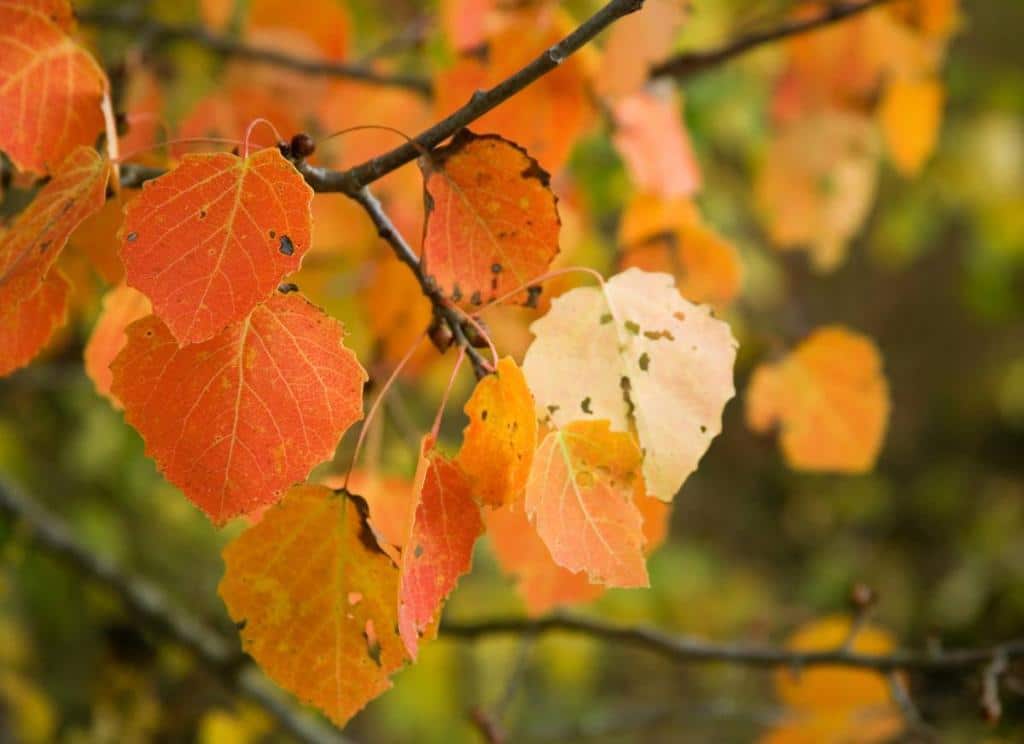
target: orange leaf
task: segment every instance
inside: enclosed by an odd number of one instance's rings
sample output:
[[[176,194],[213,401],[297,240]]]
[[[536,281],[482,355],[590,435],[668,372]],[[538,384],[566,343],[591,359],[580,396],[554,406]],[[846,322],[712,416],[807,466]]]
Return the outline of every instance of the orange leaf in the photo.
[[[620,100],[613,109],[616,126],[613,141],[624,160],[633,182],[639,189],[669,198],[693,196],[701,187],[701,173],[682,119],[678,96],[672,87],[659,94],[648,90],[636,93]]]
[[[585,572],[574,573],[557,564],[526,515],[522,503],[520,502],[485,512],[484,517],[493,549],[502,569],[516,578],[516,586],[526,605],[527,611],[531,616],[542,615],[557,607],[588,602],[600,596],[606,590],[601,584],[592,584]]]
[[[66,319],[67,302],[70,286],[58,270],[54,269],[35,289],[31,294],[15,304],[0,308],[0,377],[5,376],[29,363],[45,346],[56,329],[63,325]]]
[[[523,370],[537,404],[537,412],[562,428],[577,419],[609,420],[614,431],[635,432],[644,451],[643,476],[650,494],[664,501],[671,501],[720,430],[722,409],[734,393],[732,373],[737,347],[727,324],[713,316],[706,306],[695,306],[680,296],[670,276],[631,269],[610,278],[603,287],[575,288],[554,300],[549,313],[530,327],[536,338],[524,357]]]
[[[425,233],[423,259],[425,271],[453,300],[480,305],[531,281],[545,272],[558,251],[559,218],[555,198],[549,186],[549,177],[522,148],[495,135],[477,136],[465,129],[449,144],[421,160],[429,206]]]
[[[890,406],[888,385],[882,371],[882,360],[874,343],[868,338],[839,326],[829,326],[817,330],[784,359],[774,364],[763,364],[754,371],[748,387],[746,411],[748,425],[755,431],[764,432],[778,422],[781,426],[781,444],[787,463],[795,469],[846,472],[865,472],[873,467],[883,442]]]
[[[0,236],[0,307],[9,307],[32,295],[47,275],[75,228],[86,218],[102,207],[109,173],[108,163],[91,148],[79,147],[63,162],[54,176],[40,191],[29,205],[17,218],[9,231]]]
[[[298,33],[314,42],[328,59],[340,60],[345,57],[348,47],[350,21],[343,4],[333,0],[304,0],[301,9],[297,11],[294,0],[249,0],[248,28],[252,30],[285,30]]]
[[[187,155],[178,167],[158,179],[147,181],[140,196],[126,207],[122,251],[127,283],[145,293],[153,304],[155,314],[163,320],[179,343],[194,343],[209,340],[229,324],[242,320],[259,303],[272,294],[283,277],[297,270],[310,245],[312,189],[276,148],[266,148],[244,159],[228,153]]]
[[[592,64],[588,64],[588,49],[568,58],[557,68],[478,120],[474,126],[479,131],[497,133],[523,146],[549,172],[558,172],[564,166],[575,142],[596,119],[596,111],[587,85]],[[437,76],[434,86],[438,93],[435,108],[437,117],[447,116],[465,103],[476,90],[492,87],[518,71],[546,49],[558,42],[575,25],[565,13],[556,9],[542,7],[538,9],[508,13],[501,30],[489,38],[487,61],[483,64],[472,58],[463,58],[452,68]]]
[[[104,126],[101,103],[107,88],[106,77],[93,58],[68,36],[73,22],[71,8],[67,0],[1,0],[0,5],[0,112],[0,150],[4,150],[21,171],[49,172],[79,145],[92,145]]]
[[[525,508],[555,562],[573,572],[586,571],[592,582],[621,587],[648,586],[643,547],[642,517],[634,501],[634,492],[642,490],[641,464],[642,455],[631,433],[611,432],[608,421],[575,421],[548,434],[538,448],[526,487]]]
[[[126,330],[131,323],[144,317],[151,312],[150,304],[147,298],[139,292],[122,284],[107,292],[103,299],[103,308],[84,351],[85,370],[100,394],[108,398],[116,408],[121,408],[121,404],[111,393],[112,376],[110,365],[123,348],[127,341]]]
[[[894,80],[887,86],[879,110],[879,117],[890,157],[897,170],[905,176],[910,177],[919,173],[925,162],[935,149],[938,138],[945,95],[943,87],[934,77],[920,80]]]
[[[647,83],[651,66],[667,57],[672,50],[676,35],[687,17],[689,9],[687,0],[647,0],[640,11],[629,15],[616,22],[608,32],[600,72],[596,79],[598,90],[602,95],[614,97],[634,93]]]
[[[429,300],[424,296],[416,278],[406,265],[395,260],[392,255],[373,262],[371,277],[359,293],[366,310],[367,322],[376,342],[381,361],[393,365],[398,363],[406,354],[411,346],[417,342],[431,323],[432,317],[432,306]],[[404,375],[415,375],[429,359],[436,357],[436,351],[428,344],[424,342],[403,369]]]
[[[413,659],[417,657],[420,637],[428,630],[437,618],[444,601],[454,588],[459,578],[470,570],[473,547],[484,530],[479,508],[471,495],[469,483],[460,467],[434,451],[432,438],[428,436],[423,440],[414,489],[416,504],[403,546],[399,595],[399,629],[406,648]]]
[[[788,668],[775,671],[775,686],[778,697],[798,715],[795,719],[777,728],[760,741],[775,744],[806,742],[853,742],[857,744],[869,744],[890,741],[903,730],[903,716],[892,698],[889,680],[877,672],[837,666],[823,666],[802,670],[798,674]],[[840,648],[850,639],[851,621],[848,617],[836,615],[816,620],[801,627],[787,641],[787,648],[798,651],[822,651]],[[896,646],[893,637],[882,629],[868,625],[859,629],[853,637],[850,651],[874,656],[891,653]]]
[[[537,424],[534,401],[521,370],[510,357],[499,360],[496,374],[487,376],[479,382],[465,407],[465,412],[470,421],[464,432],[464,437],[458,460],[472,487],[473,498],[485,505],[497,508],[508,503],[520,495],[525,487],[537,442]]]
[[[352,352],[344,347],[342,326],[298,295],[277,295],[211,340],[179,348],[167,327],[155,315],[136,322],[127,329],[128,343],[110,367],[113,374],[112,394],[124,404],[126,419],[144,436],[148,452],[168,479],[177,486],[217,524],[271,502],[288,486],[306,477],[313,466],[331,457],[342,434],[362,416],[362,388],[367,376]]]
[[[662,200],[650,195],[642,195],[630,203],[621,223],[620,234],[629,235],[633,240],[625,240],[620,261],[622,268],[636,267],[645,271],[670,273],[675,277],[680,293],[691,302],[710,304],[720,309],[728,305],[739,293],[743,266],[735,248],[710,227],[702,223],[695,207],[686,200]]]
[[[405,664],[405,651],[397,632],[398,569],[379,548],[365,521],[365,505],[359,497],[335,493],[324,486],[302,486],[291,489],[283,500],[226,547],[223,553],[226,569],[218,590],[232,619],[240,625],[244,648],[273,680],[308,703],[316,706],[341,727],[366,704],[392,686],[389,676]]]
[[[71,235],[68,242],[68,253],[79,253],[87,260],[98,275],[108,284],[117,284],[123,279],[124,271],[120,255],[120,241],[118,236],[123,220],[124,204],[138,196],[138,191],[123,189],[116,194],[108,198],[99,210],[87,217],[75,230]]]

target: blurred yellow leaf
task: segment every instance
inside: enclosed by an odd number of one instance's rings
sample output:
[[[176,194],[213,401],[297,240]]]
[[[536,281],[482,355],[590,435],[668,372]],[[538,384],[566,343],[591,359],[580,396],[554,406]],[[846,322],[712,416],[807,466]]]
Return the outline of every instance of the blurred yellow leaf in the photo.
[[[876,345],[868,338],[839,326],[828,326],[817,330],[780,362],[760,365],[752,374],[747,393],[746,410],[747,422],[753,431],[764,432],[777,423],[781,425],[781,444],[787,463],[795,469],[849,472],[863,472],[873,467],[885,434],[890,406],[888,385],[882,371],[882,361]]]

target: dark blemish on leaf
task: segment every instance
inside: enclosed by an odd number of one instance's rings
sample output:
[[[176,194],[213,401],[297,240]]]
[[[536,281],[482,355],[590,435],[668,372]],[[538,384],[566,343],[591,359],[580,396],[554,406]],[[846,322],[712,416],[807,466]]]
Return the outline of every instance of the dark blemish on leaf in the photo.
[[[419,558],[424,554],[424,549],[422,545],[418,544],[415,546],[414,553],[414,558]]]
[[[240,632],[240,631],[244,630],[247,625],[247,619],[243,619],[235,623],[236,630]]]
[[[148,337],[152,337],[154,334],[155,333],[151,330],[147,330],[145,333],[145,336]]]
[[[135,232],[129,232],[126,238],[127,242],[134,242],[138,239],[138,234]]]
[[[707,433],[707,428],[705,425],[701,425],[700,428],[700,432],[703,434]]]
[[[588,414],[592,414],[593,412],[591,409],[591,398],[588,396],[581,401],[581,408],[584,413]]]
[[[680,311],[675,311],[677,312],[673,313],[673,317],[680,321],[685,321],[685,314]]]
[[[550,415],[553,415],[559,410],[560,406],[556,405],[549,405],[548,404],[547,409]]]
[[[634,335],[640,335],[640,326],[635,322],[630,320],[626,320],[624,324],[625,329],[629,332]]]
[[[638,362],[639,366],[642,371],[648,371],[650,360],[648,353],[644,352],[639,358]]]
[[[600,320],[600,324],[603,325],[610,323],[614,317],[610,313],[606,313],[601,315]]]
[[[481,419],[482,421],[486,421],[488,417],[488,412],[486,409],[481,412]]]
[[[275,230],[271,230],[270,229],[269,234],[270,239],[275,239],[276,237],[276,232]]]
[[[47,240],[40,244],[39,253],[41,254],[45,253],[48,248],[52,245],[52,240]]]
[[[502,265],[499,263],[493,263],[491,267],[491,271],[495,274],[501,273],[503,269]]]
[[[292,256],[296,250],[291,239],[286,235],[280,235],[279,248],[280,253],[286,256]]]
[[[663,338],[671,341],[675,341],[673,334],[667,330],[661,331],[645,331],[643,335],[647,338],[653,340],[658,340]]]
[[[479,290],[476,290],[472,295],[470,299],[471,304],[478,306],[482,303],[482,299],[481,294]]]
[[[206,209],[201,209],[198,215],[199,219],[204,219],[207,217],[207,213]]]
[[[283,283],[278,286],[278,291],[283,294],[287,294],[299,291],[299,287],[293,283]]]
[[[627,416],[632,416],[635,410],[635,406],[631,399],[631,383],[628,377],[624,376],[620,378],[620,387],[622,391],[623,399],[627,407]]]
[[[365,640],[367,645],[367,652],[372,661],[379,667],[381,664],[381,648],[380,644],[372,630],[372,621],[367,621],[367,626],[363,634]]]
[[[542,292],[542,287],[538,285],[527,288],[527,299],[525,306],[529,308],[537,308],[539,298]]]

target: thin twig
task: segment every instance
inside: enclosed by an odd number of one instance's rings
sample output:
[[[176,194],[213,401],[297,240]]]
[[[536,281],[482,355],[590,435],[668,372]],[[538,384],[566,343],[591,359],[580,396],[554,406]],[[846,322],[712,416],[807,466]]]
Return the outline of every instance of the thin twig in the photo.
[[[652,67],[649,74],[651,78],[668,77],[679,79],[689,78],[733,59],[761,46],[787,38],[807,33],[857,15],[892,0],[863,0],[859,2],[829,2],[821,13],[810,18],[785,21],[776,27],[742,36],[728,42],[717,48],[701,51],[679,53]]]
[[[408,266],[416,278],[424,295],[431,301],[435,311],[449,327],[456,342],[466,353],[473,365],[474,371],[479,380],[488,373],[488,365],[476,348],[472,346],[465,333],[458,311],[447,302],[438,286],[428,278],[423,269],[419,258],[394,225],[380,203],[367,187],[363,187],[351,197],[362,206],[373,222],[380,237],[390,245],[397,258]]]
[[[1024,637],[985,648],[971,648],[928,653],[898,651],[888,654],[866,654],[840,649],[817,651],[799,651],[777,646],[719,642],[667,633],[654,628],[618,625],[595,619],[565,615],[555,615],[534,620],[521,618],[498,619],[471,623],[442,623],[440,635],[452,638],[475,639],[498,634],[539,634],[553,632],[566,632],[641,647],[671,660],[683,663],[721,663],[757,667],[782,667],[801,668],[829,665],[876,670],[882,672],[900,670],[915,671],[972,670],[999,657],[1007,659],[1024,657]]]
[[[37,546],[58,557],[76,571],[113,591],[124,605],[154,631],[186,649],[228,687],[257,702],[276,720],[280,727],[299,740],[311,744],[343,744],[352,742],[300,713],[269,685],[240,652],[218,634],[173,605],[157,587],[141,579],[127,575],[109,561],[93,552],[77,540],[62,521],[19,493],[13,485],[0,477],[0,512],[21,523]]]
[[[432,93],[429,79],[413,75],[380,73],[368,66],[328,60],[299,57],[270,48],[248,44],[230,37],[213,33],[201,26],[163,23],[145,14],[123,9],[115,10],[94,8],[79,11],[76,16],[81,23],[101,27],[122,29],[155,45],[181,41],[191,43],[223,56],[269,64],[314,76],[343,78],[411,90],[427,97]]]

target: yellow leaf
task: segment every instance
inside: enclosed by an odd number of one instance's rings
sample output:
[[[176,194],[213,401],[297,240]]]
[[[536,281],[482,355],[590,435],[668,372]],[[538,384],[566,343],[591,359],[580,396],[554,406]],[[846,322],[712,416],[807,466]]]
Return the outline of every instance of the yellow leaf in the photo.
[[[509,503],[520,494],[525,487],[537,441],[537,426],[534,401],[521,370],[511,358],[507,357],[499,361],[496,374],[481,379],[464,409],[471,423],[465,428],[463,444],[457,461],[471,482],[473,497],[483,504],[496,507]]]
[[[885,140],[891,160],[900,173],[908,177],[918,174],[925,162],[935,149],[940,127],[945,96],[943,86],[934,77],[920,80],[894,80],[887,87],[878,113]]]
[[[882,445],[890,407],[888,384],[883,374],[880,353],[870,339],[839,326],[818,329],[785,358],[775,364],[763,364],[754,371],[748,389],[746,410],[747,422],[753,431],[764,432],[779,422],[781,429],[781,444],[787,463],[795,469],[846,472],[863,472],[872,468]]]

